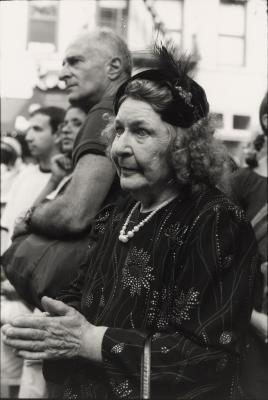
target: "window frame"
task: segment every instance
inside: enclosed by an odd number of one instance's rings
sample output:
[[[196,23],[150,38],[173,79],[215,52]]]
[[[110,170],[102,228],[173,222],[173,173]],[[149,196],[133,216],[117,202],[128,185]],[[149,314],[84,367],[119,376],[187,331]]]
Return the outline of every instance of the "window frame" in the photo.
[[[219,39],[222,38],[228,38],[241,39],[243,44],[243,46],[242,59],[240,64],[226,63],[221,62],[223,61],[217,60],[217,64],[220,66],[224,66],[235,67],[241,68],[246,67],[246,58],[247,52],[246,53],[247,34],[247,0],[219,0],[219,11],[224,4],[226,6],[231,5],[229,6],[238,5],[242,5],[243,7],[244,31],[242,35],[229,33],[221,33],[219,30],[217,35],[218,39],[218,46],[219,44]]]
[[[29,48],[31,43],[48,44],[54,45],[54,47],[53,52],[57,52],[58,48],[59,32],[59,1],[55,1],[54,5],[55,5],[56,12],[54,17],[53,18],[49,17],[33,18],[31,15],[31,7],[33,7],[34,3],[34,1],[29,1],[28,3],[28,7],[27,28],[27,35],[26,48],[29,52]],[[30,27],[31,21],[54,22],[55,26],[54,33],[54,42],[42,42],[30,40]]]
[[[169,28],[168,29],[164,21],[160,21],[164,24],[165,31],[165,35],[171,35],[175,33],[175,34],[179,34],[180,40],[179,48],[183,49],[184,30],[184,9],[185,3],[184,5],[184,0],[171,0],[175,3],[180,5],[178,6],[181,7],[181,16],[180,27],[179,29]],[[160,2],[165,3],[165,0],[155,0],[154,4],[155,8],[156,10],[157,8],[157,3]]]
[[[126,6],[124,7],[112,7],[102,6],[100,2],[98,0],[96,3],[96,14],[97,26],[102,27],[106,26],[112,29],[126,40],[127,40],[127,27],[129,15],[129,0],[126,0]],[[104,22],[102,22],[101,15],[101,11],[103,10],[107,10],[114,11],[114,9],[117,13],[116,15],[115,28],[113,25],[107,24]],[[124,18],[126,21],[126,28],[124,28],[123,24]]]

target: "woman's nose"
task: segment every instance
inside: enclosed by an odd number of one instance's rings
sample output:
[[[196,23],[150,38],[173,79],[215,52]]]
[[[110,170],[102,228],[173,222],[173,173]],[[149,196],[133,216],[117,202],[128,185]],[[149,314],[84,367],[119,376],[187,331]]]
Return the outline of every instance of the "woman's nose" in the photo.
[[[117,155],[126,154],[130,154],[132,151],[130,140],[129,136],[127,132],[124,132],[114,140],[113,145],[115,153],[119,154]]]
[[[61,132],[66,134],[70,133],[70,127],[68,123],[67,123],[63,125],[61,129]]]

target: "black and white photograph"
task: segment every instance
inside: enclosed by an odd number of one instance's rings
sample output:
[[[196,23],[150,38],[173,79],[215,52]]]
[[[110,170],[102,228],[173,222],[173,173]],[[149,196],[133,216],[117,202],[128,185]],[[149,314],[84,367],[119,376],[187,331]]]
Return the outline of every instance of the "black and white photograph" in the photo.
[[[0,399],[133,400],[268,400],[268,343],[267,220],[268,52],[267,0],[1,0],[0,4],[1,156],[1,272]]]

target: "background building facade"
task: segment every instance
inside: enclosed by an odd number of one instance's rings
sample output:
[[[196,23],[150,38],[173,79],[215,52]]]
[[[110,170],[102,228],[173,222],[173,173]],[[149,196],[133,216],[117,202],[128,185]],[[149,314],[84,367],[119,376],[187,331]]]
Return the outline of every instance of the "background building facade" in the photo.
[[[181,51],[193,54],[197,62],[195,79],[205,87],[212,112],[218,115],[219,125],[218,135],[234,147],[240,146],[241,142],[246,141],[259,130],[258,107],[267,87],[267,13],[265,0],[110,0],[12,1],[0,2],[1,34],[1,98],[2,130],[23,129],[23,117],[27,117],[29,106],[35,104],[68,105],[63,83],[57,80],[65,48],[75,35],[84,29],[91,29],[97,26],[108,26],[114,29],[124,37],[135,57],[139,56],[157,37],[158,40],[172,38]]]

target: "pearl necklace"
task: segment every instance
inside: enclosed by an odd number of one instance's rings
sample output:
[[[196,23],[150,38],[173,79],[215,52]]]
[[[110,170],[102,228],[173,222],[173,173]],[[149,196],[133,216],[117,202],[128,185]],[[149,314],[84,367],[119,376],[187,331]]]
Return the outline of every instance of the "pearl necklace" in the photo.
[[[130,230],[126,233],[127,226],[134,212],[138,207],[141,203],[137,202],[131,210],[125,222],[120,231],[119,237],[118,237],[121,242],[126,243],[133,237],[135,233],[139,231],[141,227],[145,225],[145,223],[149,221],[156,213],[158,211],[162,208],[164,207],[172,201],[176,196],[169,199],[167,200],[161,204],[155,209],[145,218],[137,225],[136,225]]]

